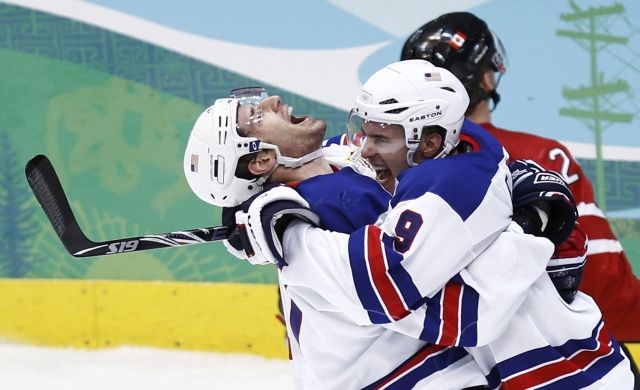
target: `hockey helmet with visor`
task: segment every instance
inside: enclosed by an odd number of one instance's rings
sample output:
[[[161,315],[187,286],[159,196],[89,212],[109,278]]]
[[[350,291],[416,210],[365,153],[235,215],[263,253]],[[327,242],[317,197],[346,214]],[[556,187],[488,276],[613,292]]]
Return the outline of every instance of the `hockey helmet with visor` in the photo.
[[[399,125],[404,132],[405,145],[408,149],[406,158],[408,166],[415,166],[414,155],[420,143],[423,130],[430,127],[437,127],[441,129],[444,137],[442,149],[435,158],[446,156],[457,146],[464,117],[469,101],[468,95],[460,81],[449,71],[422,60],[410,60],[393,63],[378,71],[366,81],[356,99],[355,105],[349,114],[347,128],[350,140],[355,144],[367,142],[367,132],[363,129],[372,125],[385,128],[391,125]],[[381,148],[394,146],[382,144]]]
[[[184,156],[183,165],[188,184],[194,193],[202,200],[212,205],[228,207],[236,206],[260,191],[272,171],[260,177],[248,177],[238,171],[239,161],[245,156],[265,150],[275,150],[277,164],[294,168],[302,165],[320,156],[322,151],[318,150],[298,158],[282,156],[277,145],[265,142],[258,138],[244,135],[239,132],[241,126],[238,122],[238,108],[247,105],[257,106],[256,113],[248,118],[247,124],[259,124],[262,119],[260,106],[269,96],[264,88],[258,87],[233,89],[228,98],[218,99],[199,116],[191,132]]]

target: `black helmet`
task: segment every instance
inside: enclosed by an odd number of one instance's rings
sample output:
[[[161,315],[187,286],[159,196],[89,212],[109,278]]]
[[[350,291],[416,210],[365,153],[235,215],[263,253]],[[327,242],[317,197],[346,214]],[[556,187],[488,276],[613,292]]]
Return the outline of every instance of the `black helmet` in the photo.
[[[480,88],[480,76],[488,69],[499,73],[498,80],[501,75],[506,72],[507,57],[502,44],[498,37],[491,31],[483,20],[468,12],[456,12],[443,15],[427,23],[415,31],[406,41],[402,49],[401,60],[416,59],[424,59],[439,67],[443,67],[449,70],[462,81],[470,97],[469,110],[473,109],[480,101],[491,98],[495,107],[499,100],[499,96],[495,90],[487,92]]]

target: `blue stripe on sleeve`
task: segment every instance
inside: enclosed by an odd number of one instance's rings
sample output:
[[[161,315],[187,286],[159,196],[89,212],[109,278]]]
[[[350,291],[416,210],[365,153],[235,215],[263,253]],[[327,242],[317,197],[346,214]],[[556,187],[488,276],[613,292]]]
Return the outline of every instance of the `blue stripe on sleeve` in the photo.
[[[418,290],[411,276],[403,266],[403,256],[394,250],[393,247],[394,238],[383,233],[383,246],[387,260],[389,274],[399,290],[403,300],[410,310],[414,310],[423,304],[423,298],[421,294]]]
[[[567,357],[572,355],[579,350],[586,349],[592,350],[596,348],[598,344],[598,340],[597,339],[600,327],[601,327],[601,320],[593,330],[590,338],[587,338],[579,340],[570,340],[561,346],[557,347],[558,351],[564,356]]]
[[[463,283],[461,318],[461,325],[460,327],[461,331],[459,345],[469,347],[477,346],[477,331],[478,311],[479,295],[473,288]]]
[[[572,388],[582,388],[590,385],[601,379],[623,360],[620,350],[619,344],[612,340],[613,353],[599,360],[587,369],[566,378],[561,379],[547,386],[541,387],[541,389],[552,390],[562,390]]]
[[[435,373],[450,366],[468,355],[468,354],[463,348],[451,347],[436,355],[428,358],[427,360],[393,383],[385,388],[391,390],[404,390],[414,388],[417,383]],[[366,387],[366,389],[372,389],[376,387],[373,385]],[[383,382],[383,380],[376,382],[379,383]]]
[[[576,352],[580,350],[594,350],[597,345],[596,339],[600,325],[598,324],[590,338],[570,340],[558,347],[547,346],[531,350],[515,356],[497,364],[486,377],[491,388],[497,387],[500,383],[502,378],[508,378],[515,374],[522,374],[533,367],[562,358],[567,359]],[[586,368],[576,365],[577,372],[538,389],[554,389],[581,388],[596,382],[606,375],[613,368],[623,360],[619,346],[615,341],[611,340],[613,352],[601,358]]]
[[[423,329],[419,337],[420,339],[434,344],[438,339],[440,335],[440,327],[442,322],[441,315],[441,306],[442,290],[441,290],[426,302],[427,308],[425,318],[423,325]]]
[[[368,313],[370,321],[375,324],[387,323],[391,322],[377,296],[369,276],[365,254],[366,241],[365,236],[366,226],[356,231],[350,235],[348,246],[349,252],[349,257],[352,275],[356,290],[361,303],[364,308]]]
[[[289,317],[290,321],[290,325],[294,336],[299,345],[299,337],[301,328],[302,316],[302,312],[293,301],[290,301],[291,304]]]

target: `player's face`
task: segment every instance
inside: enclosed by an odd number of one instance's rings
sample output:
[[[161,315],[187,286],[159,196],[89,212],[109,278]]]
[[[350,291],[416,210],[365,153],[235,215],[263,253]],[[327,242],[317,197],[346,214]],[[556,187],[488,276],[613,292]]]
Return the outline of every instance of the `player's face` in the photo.
[[[320,148],[326,131],[326,122],[307,116],[299,117],[292,115],[293,107],[283,104],[279,96],[272,96],[256,105],[243,105],[238,108],[238,125],[240,134],[258,138],[264,141],[278,146],[282,155],[296,158],[303,156]]]
[[[381,124],[376,122],[366,121],[362,123],[362,131],[366,137],[362,150],[362,156],[367,158],[376,171],[377,180],[386,188],[386,184],[390,181],[394,181],[408,166],[406,158],[408,150],[405,143],[404,132],[402,126],[393,124]]]

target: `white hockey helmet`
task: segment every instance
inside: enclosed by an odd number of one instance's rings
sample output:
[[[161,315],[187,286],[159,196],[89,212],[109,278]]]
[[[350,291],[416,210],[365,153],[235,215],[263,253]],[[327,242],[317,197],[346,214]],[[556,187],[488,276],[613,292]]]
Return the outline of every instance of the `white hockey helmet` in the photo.
[[[323,155],[321,149],[297,158],[282,156],[277,145],[265,142],[258,138],[243,136],[238,133],[237,111],[240,106],[247,104],[258,104],[269,97],[262,87],[251,87],[232,90],[229,98],[218,99],[200,115],[192,129],[185,152],[183,163],[185,176],[192,191],[202,200],[213,205],[227,207],[236,206],[262,190],[264,183],[272,172],[260,177],[239,177],[237,171],[239,160],[246,155],[269,149],[275,151],[277,164],[294,169]],[[260,117],[250,120],[260,120]]]
[[[447,69],[436,67],[425,60],[409,60],[393,63],[376,72],[366,81],[357,97],[355,107],[350,111],[347,128],[351,139],[358,139],[362,121],[370,121],[385,124],[400,124],[404,130],[406,144],[408,148],[407,159],[409,166],[415,165],[413,157],[421,139],[422,131],[425,126],[439,126],[446,131],[443,148],[437,158],[446,156],[458,143],[465,112],[469,103],[469,97],[462,83]]]
[[[264,179],[246,179],[235,176],[239,159],[246,155],[266,149],[274,149],[273,145],[267,144],[254,137],[245,137],[240,135],[237,130],[237,108],[245,103],[256,104],[269,97],[262,88],[247,88],[240,91],[234,90],[229,98],[218,99],[199,116],[191,132],[184,156],[184,170],[187,181],[193,192],[203,201],[218,206],[236,206],[261,190]]]

